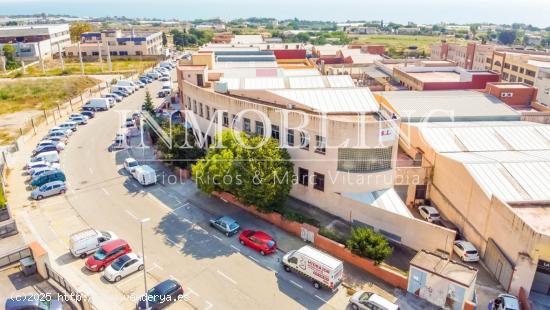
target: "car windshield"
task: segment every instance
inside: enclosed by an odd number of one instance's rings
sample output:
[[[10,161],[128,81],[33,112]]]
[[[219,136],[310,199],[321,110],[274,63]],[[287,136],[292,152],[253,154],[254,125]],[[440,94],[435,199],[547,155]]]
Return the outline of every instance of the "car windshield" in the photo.
[[[272,248],[275,244],[276,243],[272,240],[270,240],[267,242],[267,246],[270,248]]]
[[[126,255],[125,255],[113,262],[111,266],[114,270],[119,271],[128,260],[130,260],[130,258]]]
[[[128,166],[130,167],[134,167],[139,165],[138,164],[137,161],[131,161],[133,162],[129,162]]]
[[[372,294],[368,292],[366,292],[362,294],[359,298],[360,301],[364,301],[369,299]]]
[[[103,232],[102,230],[101,234],[108,239],[112,239],[110,238],[112,237],[110,233],[106,232]]]
[[[229,225],[230,230],[233,230],[238,228],[238,224],[235,222],[231,223]]]
[[[475,250],[469,250],[465,252],[468,254],[477,254],[477,251]]]
[[[96,253],[95,251],[94,258],[97,260],[102,260],[106,257],[106,253],[103,249],[99,249]]]

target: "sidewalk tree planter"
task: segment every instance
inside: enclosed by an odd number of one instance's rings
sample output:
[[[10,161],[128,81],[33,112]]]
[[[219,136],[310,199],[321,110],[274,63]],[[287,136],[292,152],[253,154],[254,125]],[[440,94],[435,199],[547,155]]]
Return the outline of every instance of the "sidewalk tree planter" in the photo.
[[[265,212],[279,209],[288,196],[294,179],[293,164],[286,149],[279,148],[278,142],[270,138],[262,145],[263,137],[257,136],[248,137],[243,133],[227,130],[222,133],[221,138],[222,148],[211,147],[206,157],[195,164],[192,170],[193,178],[201,190],[207,193],[215,191],[232,193],[243,203],[256,206],[261,211]]]

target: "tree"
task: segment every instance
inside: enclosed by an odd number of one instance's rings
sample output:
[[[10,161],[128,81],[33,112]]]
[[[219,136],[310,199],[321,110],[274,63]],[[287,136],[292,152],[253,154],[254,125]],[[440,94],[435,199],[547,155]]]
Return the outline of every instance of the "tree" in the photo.
[[[205,150],[197,146],[196,139],[191,128],[187,129],[182,124],[172,125],[172,132],[171,147],[162,140],[157,138],[156,147],[162,154],[162,158],[181,168],[188,168],[200,158],[204,157],[205,153]],[[167,133],[169,131],[168,123],[166,123],[162,126]]]
[[[303,43],[307,43],[310,39],[310,37],[308,33],[304,32],[299,32],[295,37],[295,39],[299,42]]]
[[[77,42],[81,39],[80,38],[83,33],[93,31],[94,27],[90,24],[85,22],[76,22],[71,24],[69,30],[72,43],[73,42]]]
[[[213,191],[224,191],[234,194],[241,202],[254,205],[260,210],[265,211],[280,210],[283,203],[288,196],[294,180],[293,165],[286,149],[279,147],[277,140],[270,138],[262,145],[263,136],[256,136],[248,137],[243,133],[226,130],[220,136],[222,147],[211,147],[208,151],[206,158],[198,161],[193,167],[193,176],[199,188],[203,191],[209,193]]]
[[[12,70],[20,67],[20,63],[15,59],[16,52],[16,48],[11,44],[5,44],[2,49],[2,51],[5,57],[6,62],[5,66],[7,70]]]
[[[392,254],[393,251],[388,242],[383,235],[375,232],[371,229],[364,227],[360,227],[352,229],[352,234],[346,245],[348,249],[357,255],[371,259],[377,264],[379,264]]]
[[[168,40],[165,32],[162,32],[162,42],[163,46],[166,46],[168,42]]]
[[[515,42],[517,34],[517,32],[513,30],[503,30],[505,31],[501,31],[498,35],[498,41],[503,44],[508,45],[509,45]]]
[[[150,94],[149,90],[146,90],[145,96],[145,100],[143,105],[142,110],[146,111],[153,115],[154,115],[154,109],[153,100]]]

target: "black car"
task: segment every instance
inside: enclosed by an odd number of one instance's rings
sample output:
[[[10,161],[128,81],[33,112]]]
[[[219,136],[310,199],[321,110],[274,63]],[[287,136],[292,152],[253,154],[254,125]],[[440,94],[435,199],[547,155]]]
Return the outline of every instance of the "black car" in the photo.
[[[30,309],[35,310],[62,310],[63,306],[61,302],[56,299],[40,298],[37,296],[29,295],[31,296],[21,296],[8,298],[5,303],[5,310],[26,310]]]
[[[162,282],[157,285],[148,291],[146,295],[141,297],[136,306],[137,310],[142,310],[149,309],[153,310],[162,309],[179,300],[183,299],[184,292],[182,286],[177,282],[173,280],[169,279]],[[146,298],[148,303],[146,308]]]
[[[85,116],[86,116],[91,119],[92,118],[94,118],[95,114],[95,112],[91,111],[84,111],[79,114],[81,114]]]
[[[127,97],[130,95],[126,92],[120,91],[116,90],[118,91],[114,91],[111,93],[118,95],[122,97]]]

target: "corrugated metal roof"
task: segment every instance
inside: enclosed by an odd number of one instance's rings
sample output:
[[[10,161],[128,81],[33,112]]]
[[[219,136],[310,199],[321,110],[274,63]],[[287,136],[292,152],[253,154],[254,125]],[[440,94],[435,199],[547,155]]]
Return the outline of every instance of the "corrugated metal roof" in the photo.
[[[540,126],[536,127],[536,129],[541,135],[545,137],[547,141],[550,141],[550,126]]]
[[[315,111],[327,113],[363,112],[376,112],[380,109],[378,103],[368,88],[324,88],[320,89],[300,89],[270,90],[271,93],[288,99],[298,104],[303,105]]]
[[[285,69],[283,70],[283,74],[285,77],[298,76],[316,76],[321,75],[319,71],[316,69]]]
[[[524,151],[523,153],[527,154],[531,156],[536,157],[538,158],[546,161],[550,161],[550,150],[545,150],[541,151]]]
[[[335,88],[348,87],[355,87],[355,84],[352,79],[351,76],[347,75],[329,75],[325,77],[327,79],[330,86],[331,87]]]
[[[288,77],[290,88],[294,89],[309,88],[325,88],[324,80],[323,80],[322,76],[308,76],[304,77]]]
[[[517,151],[497,151],[495,152],[475,152],[474,154],[481,156],[487,160],[498,162],[521,162],[540,161],[542,158],[530,155],[525,152]]]
[[[524,201],[531,200],[529,196],[523,193],[522,188],[510,181],[510,176],[506,169],[499,163],[479,163],[477,164],[465,164],[466,168],[475,179],[485,193],[490,197],[494,195],[506,201]]]
[[[246,89],[252,90],[253,89],[281,89],[285,88],[284,78],[245,78],[243,88]]]
[[[422,128],[421,131],[424,138],[428,144],[438,152],[460,152],[465,150],[456,140],[454,134],[449,128],[439,128],[429,127],[427,128]]]
[[[414,217],[398,195],[393,188],[388,189],[370,192],[354,193],[342,193],[343,196],[360,202],[369,205],[409,218],[414,218]]]
[[[508,150],[507,146],[499,141],[495,134],[495,132],[492,128],[484,127],[475,127],[471,128],[453,128],[452,131],[461,142],[465,146],[468,151],[497,151]]]
[[[501,137],[505,139],[507,143],[517,150],[535,150],[550,149],[550,143],[546,140],[535,127],[498,127],[494,129]]]
[[[528,200],[550,200],[550,162],[531,162],[527,163],[504,163],[503,165],[518,183],[522,185],[523,189],[532,197]]]
[[[220,78],[220,82],[224,82],[227,83],[229,89],[231,90],[240,89],[240,79],[238,78]]]

